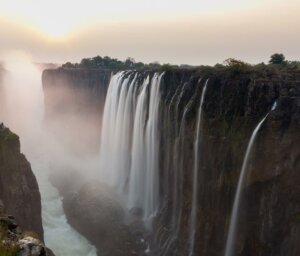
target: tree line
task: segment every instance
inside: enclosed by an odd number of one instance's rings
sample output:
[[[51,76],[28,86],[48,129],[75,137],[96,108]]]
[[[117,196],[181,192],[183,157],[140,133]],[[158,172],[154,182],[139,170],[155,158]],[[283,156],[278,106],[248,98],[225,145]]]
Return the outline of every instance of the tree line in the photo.
[[[107,56],[103,57],[99,56],[96,56],[91,58],[83,58],[80,63],[74,63],[68,62],[62,65],[62,68],[70,68],[93,69],[114,69],[118,70],[135,69],[145,69],[154,68],[159,69],[194,68],[198,67],[184,64],[180,65],[165,64],[161,64],[156,61],[148,64],[141,62],[136,62],[134,58],[129,57],[124,61],[115,58],[111,58]],[[261,68],[268,67],[279,68],[288,67],[286,68],[300,69],[300,61],[287,61],[283,53],[276,53],[271,56],[269,61],[267,65],[264,62],[254,65],[249,64],[240,60],[232,58],[227,59],[221,64],[218,63],[213,67],[218,68],[228,68],[241,69],[241,70],[249,68]]]

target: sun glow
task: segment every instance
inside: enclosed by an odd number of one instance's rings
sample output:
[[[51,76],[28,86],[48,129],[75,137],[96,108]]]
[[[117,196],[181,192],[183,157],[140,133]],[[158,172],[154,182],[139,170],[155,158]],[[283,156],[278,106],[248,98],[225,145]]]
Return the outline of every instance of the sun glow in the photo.
[[[66,37],[81,26],[93,23],[150,20],[177,18],[183,16],[194,16],[201,15],[213,12],[223,12],[231,9],[252,7],[263,2],[267,2],[271,0],[212,0],[208,1],[204,0],[175,0],[171,2],[168,0],[154,0],[150,1],[146,0],[112,0],[108,1],[98,0],[73,1],[69,0],[54,0],[50,1],[32,0],[22,1],[24,0],[12,0],[8,1],[0,0],[1,3],[0,16],[24,23],[38,30],[49,37],[56,38]]]

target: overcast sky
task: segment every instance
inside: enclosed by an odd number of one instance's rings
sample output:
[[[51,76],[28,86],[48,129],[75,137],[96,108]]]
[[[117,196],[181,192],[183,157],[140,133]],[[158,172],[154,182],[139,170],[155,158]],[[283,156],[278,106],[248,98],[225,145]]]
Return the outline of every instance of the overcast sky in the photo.
[[[12,0],[6,1],[0,0],[0,57],[13,50],[20,50],[25,51],[32,56],[33,60],[44,62],[55,62],[78,61],[84,57],[91,57],[97,55],[108,56],[124,59],[129,56],[134,58],[138,61],[184,64],[212,64],[223,62],[226,58],[233,57],[252,63],[267,62],[271,54],[277,52],[284,53],[289,60],[300,60],[300,0],[172,0],[94,0],[87,0],[78,2],[65,0]]]

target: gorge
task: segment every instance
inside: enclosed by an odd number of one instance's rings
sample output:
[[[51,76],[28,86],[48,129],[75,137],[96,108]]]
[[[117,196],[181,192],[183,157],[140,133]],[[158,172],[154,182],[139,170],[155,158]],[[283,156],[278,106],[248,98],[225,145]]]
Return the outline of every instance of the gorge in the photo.
[[[250,157],[248,169],[249,176],[246,182],[239,214],[238,236],[235,241],[236,255],[297,255],[299,248],[297,241],[299,224],[297,220],[298,210],[297,184],[299,165],[299,155],[297,130],[299,114],[299,72],[293,70],[278,72],[267,69],[262,71],[240,72],[229,70],[150,70],[117,72],[109,80],[110,70],[65,69],[47,70],[43,72],[43,83],[45,95],[45,102],[51,102],[51,106],[46,104],[46,113],[52,113],[47,122],[56,123],[63,119],[68,126],[72,127],[71,121],[65,119],[63,109],[70,112],[87,113],[83,98],[79,99],[77,93],[74,99],[55,98],[61,90],[82,91],[85,98],[89,92],[93,101],[100,91],[107,94],[105,104],[98,108],[99,116],[103,115],[98,133],[86,135],[95,137],[89,141],[94,141],[101,137],[99,145],[100,154],[96,151],[95,155],[99,157],[100,169],[92,174],[93,179],[98,179],[114,188],[120,204],[130,216],[119,217],[127,225],[126,232],[132,233],[138,232],[146,244],[135,243],[133,253],[143,254],[137,248],[146,248],[145,252],[155,255],[222,255],[224,251],[236,189],[248,142],[254,129],[276,101],[278,105],[259,130]],[[101,223],[91,222],[73,208],[81,205],[82,195],[75,194],[72,199],[67,197],[71,192],[61,191],[65,196],[64,201],[67,216],[72,212],[72,225],[87,237],[93,237],[81,227],[92,224],[97,227],[93,230],[94,243],[101,255],[100,248],[95,241],[97,230],[101,230]],[[201,98],[208,78],[201,118],[201,128],[197,125]],[[71,148],[81,152],[83,145],[75,141]],[[195,151],[195,140],[199,131],[199,152]],[[155,122],[157,131],[149,129],[153,124],[153,117],[157,118]],[[157,161],[150,151],[155,148],[158,154]],[[88,196],[87,188],[89,181],[85,181],[84,196]],[[151,164],[159,167],[154,170],[146,164],[151,159]],[[159,89],[155,101],[153,98],[156,85]],[[151,212],[147,202],[154,202]],[[125,249],[120,255],[131,255]],[[71,186],[66,179],[63,187]],[[146,192],[154,189],[158,194]],[[197,197],[193,193],[196,184]],[[97,184],[92,192],[97,193]],[[149,134],[154,137],[148,141]],[[93,200],[97,201],[97,196],[93,196]],[[82,107],[73,102],[80,102]],[[90,81],[87,72],[92,77]],[[193,212],[198,213],[193,217]]]
[[[45,242],[56,256],[79,255],[119,256],[132,255],[190,256],[203,255],[213,256],[254,255],[295,256],[300,253],[300,138],[299,134],[300,116],[300,70],[284,69],[239,70],[226,68],[146,68],[138,70],[122,70],[61,67],[42,71],[42,86],[39,73],[32,74],[35,94],[27,103],[17,91],[25,88],[8,89],[4,86],[0,87],[2,111],[1,120],[20,135],[21,149],[28,158],[36,178],[32,177],[34,186],[28,190],[38,206],[32,207],[37,213],[25,211],[37,221],[36,227],[26,227],[26,218],[9,206],[13,196],[5,199],[7,183],[24,185],[24,181],[15,181],[3,162],[8,156],[0,157],[0,197],[10,214],[14,215],[22,228],[31,229],[37,233],[42,241],[45,233]],[[20,121],[21,115],[27,115],[27,119]],[[16,97],[21,107],[16,108]],[[0,143],[0,147],[7,148],[6,144]],[[15,165],[14,171],[21,172]],[[44,230],[41,222],[42,215]]]

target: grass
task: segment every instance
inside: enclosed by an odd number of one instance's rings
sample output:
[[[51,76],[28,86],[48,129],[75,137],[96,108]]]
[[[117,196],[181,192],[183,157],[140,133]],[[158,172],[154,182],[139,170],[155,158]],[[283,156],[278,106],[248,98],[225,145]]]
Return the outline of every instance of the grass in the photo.
[[[16,244],[6,243],[2,242],[4,241],[0,241],[0,256],[17,256],[19,252],[19,248]]]
[[[0,256],[17,256],[19,252],[19,247],[13,242],[5,242],[7,238],[8,230],[7,224],[2,222],[0,224]]]

